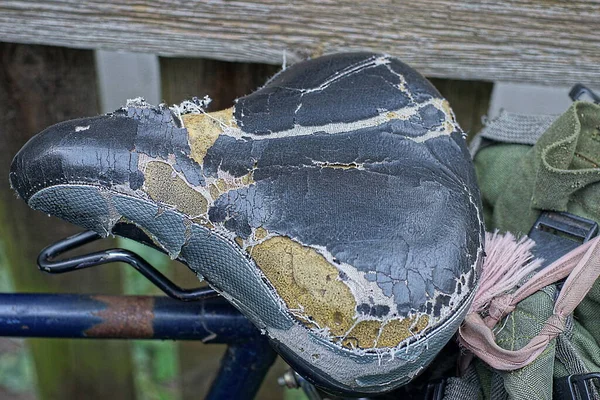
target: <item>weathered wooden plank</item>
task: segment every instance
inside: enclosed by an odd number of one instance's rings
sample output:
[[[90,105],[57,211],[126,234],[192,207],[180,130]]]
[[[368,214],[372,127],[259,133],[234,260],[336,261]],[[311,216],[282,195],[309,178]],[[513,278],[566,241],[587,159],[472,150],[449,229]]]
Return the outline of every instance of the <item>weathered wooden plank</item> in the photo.
[[[76,231],[74,226],[32,210],[9,189],[8,178],[10,163],[15,153],[31,136],[52,124],[63,120],[98,113],[93,51],[77,50],[55,47],[20,45],[0,43],[0,165],[0,241],[5,251],[5,257],[0,262],[0,268],[10,268],[15,290],[30,292],[91,292],[116,293],[120,291],[120,270],[113,268],[84,270],[66,275],[52,276],[41,273],[36,266],[37,253],[45,246]],[[135,397],[129,351],[129,344],[123,341],[65,340],[33,339],[28,341],[34,359],[40,399],[131,399]]]
[[[247,0],[231,1],[169,0],[124,2],[115,0],[63,0],[41,1],[7,0],[0,3],[0,37],[3,41],[49,44],[83,48],[102,48],[155,53],[167,56],[193,56],[225,60],[281,64],[285,54],[289,62],[324,53],[354,50],[376,50],[398,56],[428,76],[480,80],[526,81],[539,83],[568,85],[578,81],[594,83],[600,79],[600,37],[597,33],[597,22],[600,18],[600,2],[596,0],[515,0],[500,2],[490,0],[474,1],[430,0],[408,2],[387,0],[310,0],[299,2],[283,0]]]
[[[281,69],[280,66],[250,63],[228,62],[204,59],[178,58],[170,58],[160,57],[160,62],[162,97],[168,104],[177,103],[195,96],[201,98],[208,95],[212,100],[208,108],[213,111],[232,107],[234,99],[251,93],[261,86],[272,76]]]
[[[253,91],[279,70],[278,66],[260,64],[236,63],[202,59],[178,58],[160,58],[162,97],[169,104],[177,103],[195,96],[201,98],[208,94],[212,99],[209,109],[213,111],[231,107],[234,99]],[[224,345],[208,345],[198,342],[179,342],[179,365],[182,400],[191,400],[201,398],[206,395],[220,365],[220,360],[225,349]],[[257,396],[258,399],[272,400],[281,399],[283,389],[277,385],[277,375],[282,374],[285,368],[283,363],[279,362],[272,368]],[[186,268],[173,268],[174,280],[183,287],[197,286],[197,277]]]

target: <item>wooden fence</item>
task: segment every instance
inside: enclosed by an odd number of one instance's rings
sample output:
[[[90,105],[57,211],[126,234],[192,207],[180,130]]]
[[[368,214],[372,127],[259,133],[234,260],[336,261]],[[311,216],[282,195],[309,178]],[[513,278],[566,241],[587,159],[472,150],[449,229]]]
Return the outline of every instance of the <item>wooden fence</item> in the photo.
[[[600,81],[600,40],[596,29],[600,14],[600,3],[593,1],[516,0],[503,2],[425,0],[417,3],[388,0],[303,1],[181,1],[11,1],[0,1],[0,92],[0,242],[4,249],[4,261],[0,257],[0,268],[10,268],[15,290],[42,292],[84,292],[121,293],[123,285],[122,273],[116,267],[51,277],[40,274],[35,267],[35,257],[42,247],[77,230],[73,227],[28,209],[9,189],[6,177],[12,156],[33,134],[58,121],[99,113],[93,49],[103,48],[160,54],[162,99],[173,104],[191,96],[209,94],[214,100],[212,109],[229,107],[234,99],[257,88],[285,62],[289,64],[305,57],[345,50],[374,50],[395,54],[427,75],[451,103],[463,128],[474,133],[480,128],[495,80],[567,85],[577,82],[594,83]],[[87,341],[38,339],[27,341],[34,361],[39,399],[132,399],[140,395],[130,341]],[[222,350],[195,343],[179,343],[178,395],[184,400],[201,398]],[[275,370],[259,395],[261,399],[282,399],[282,390],[275,385]],[[184,285],[192,285],[188,271],[175,267],[171,276]]]

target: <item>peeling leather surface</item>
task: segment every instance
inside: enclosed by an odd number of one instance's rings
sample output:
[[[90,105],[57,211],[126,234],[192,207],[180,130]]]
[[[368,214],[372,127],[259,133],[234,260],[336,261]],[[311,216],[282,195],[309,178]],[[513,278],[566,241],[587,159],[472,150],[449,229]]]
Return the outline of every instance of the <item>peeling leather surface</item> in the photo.
[[[164,105],[153,107],[140,100],[105,116],[68,121],[49,128],[30,141],[14,159],[10,176],[13,187],[32,207],[108,235],[115,223],[125,220],[139,226],[173,258],[179,258],[210,283],[269,335],[284,358],[315,381],[336,390],[363,393],[383,391],[404,383],[421,370],[454,333],[473,296],[482,252],[482,224],[476,180],[462,133],[446,100],[418,73],[392,57],[367,53],[330,55],[295,65],[277,74],[261,89],[236,101],[234,108],[217,112],[179,115]]]
[[[323,57],[311,61],[311,70],[307,70],[304,65],[297,64],[274,76],[263,89],[237,100],[235,110],[235,117],[243,131],[256,134],[264,134],[293,128],[296,124],[304,126],[315,126],[339,122],[353,122],[378,115],[381,109],[392,110],[404,108],[414,101],[419,102],[430,97],[431,89],[422,85],[423,78],[414,70],[395,59],[375,56],[363,52],[343,55],[343,64],[339,62],[341,57],[336,55]],[[331,106],[337,104],[344,104],[335,108],[335,113],[331,112]],[[405,91],[398,90],[398,86],[404,86]],[[348,93],[348,87],[352,87],[352,91]]]
[[[351,330],[356,306],[355,300],[349,288],[339,279],[339,271],[322,256],[313,249],[305,247],[287,237],[275,236],[249,249],[249,253],[281,296],[292,313],[299,319],[304,319],[304,323],[317,327],[328,327],[334,336],[341,337]]]
[[[207,151],[214,143],[222,132],[224,127],[236,127],[233,117],[233,109],[232,108],[209,114],[188,114],[182,115],[182,120],[187,128],[189,136],[189,141],[191,149],[191,157],[197,162],[201,164]]]
[[[207,200],[198,192],[191,187],[180,177],[176,173],[172,166],[167,163],[156,161],[152,161],[145,164],[144,174],[145,180],[144,188],[152,200],[159,203],[175,205],[178,210],[192,218],[206,214],[207,210]]]

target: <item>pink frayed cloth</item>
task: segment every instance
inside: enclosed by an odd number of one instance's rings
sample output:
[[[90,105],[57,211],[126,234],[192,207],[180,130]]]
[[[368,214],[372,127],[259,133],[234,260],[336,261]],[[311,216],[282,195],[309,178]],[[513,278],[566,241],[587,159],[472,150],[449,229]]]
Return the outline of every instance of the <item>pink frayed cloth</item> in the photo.
[[[510,234],[500,235],[496,233],[486,235],[486,259],[481,273],[480,284],[470,311],[459,329],[459,343],[493,368],[506,371],[519,369],[534,361],[546,348],[550,341],[564,331],[566,317],[571,314],[593,286],[600,273],[600,237],[595,238],[578,247],[535,274],[514,292],[507,292],[512,288],[516,287],[520,280],[531,274],[540,266],[540,261],[534,260],[529,250],[534,244],[531,239],[525,238],[518,241]],[[519,302],[546,286],[554,283],[567,277],[556,302],[553,313],[546,321],[539,334],[531,339],[523,348],[516,350],[507,350],[497,344],[492,330],[497,323],[514,309]],[[483,317],[479,313],[487,309],[487,316]]]

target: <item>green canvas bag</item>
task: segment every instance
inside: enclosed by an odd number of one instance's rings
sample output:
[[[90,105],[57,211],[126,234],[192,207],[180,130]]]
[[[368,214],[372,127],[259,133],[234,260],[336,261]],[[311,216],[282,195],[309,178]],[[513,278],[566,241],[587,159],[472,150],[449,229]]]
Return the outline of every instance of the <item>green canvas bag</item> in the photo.
[[[576,102],[561,116],[532,116],[504,113],[487,125],[474,140],[471,148],[481,190],[487,231],[499,230],[526,235],[543,211],[564,212],[600,222],[600,169],[600,106],[589,102]],[[447,378],[443,399],[483,398],[488,399],[533,399],[572,398],[570,391],[575,381],[600,370],[600,283],[596,282],[583,300],[566,320],[564,331],[551,341],[542,353],[531,364],[513,371],[498,371],[476,358],[463,372],[462,378]],[[504,349],[515,350],[522,348],[537,335],[552,314],[561,284],[554,284],[546,287],[520,302],[514,311],[500,321],[494,329],[497,344]],[[588,383],[574,391],[583,399],[586,390],[590,398],[598,398],[598,392],[593,383]]]

